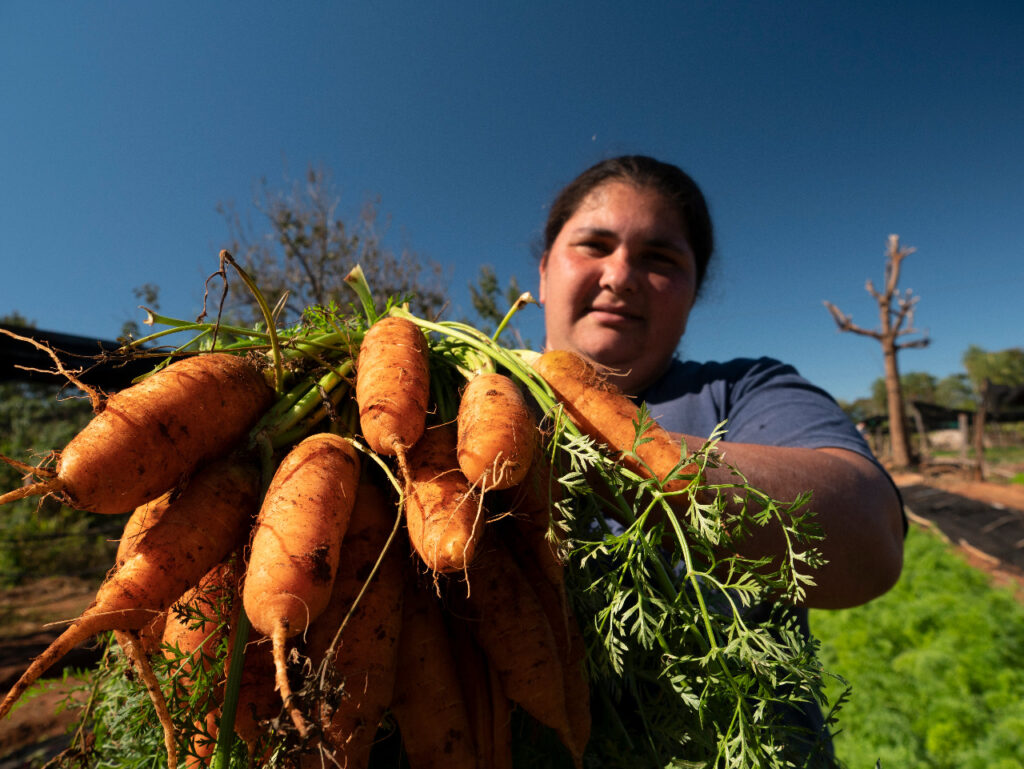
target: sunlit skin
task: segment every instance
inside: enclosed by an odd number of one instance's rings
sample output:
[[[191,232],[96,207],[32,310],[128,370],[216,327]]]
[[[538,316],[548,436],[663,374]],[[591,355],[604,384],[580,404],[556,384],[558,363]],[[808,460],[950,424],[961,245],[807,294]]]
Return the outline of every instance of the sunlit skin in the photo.
[[[548,349],[571,349],[614,371],[614,382],[626,392],[635,393],[658,378],[665,370],[683,333],[696,293],[696,265],[681,218],[673,206],[656,191],[619,181],[600,186],[586,197],[574,215],[566,223],[541,262],[539,296],[545,306],[546,342]]]
[[[681,338],[697,293],[695,263],[682,220],[673,206],[654,190],[615,180],[594,188],[568,220],[541,261],[539,295],[545,311],[547,349],[572,349],[606,368],[617,385],[627,393],[636,394],[663,375]],[[726,461],[742,471],[751,485],[781,500],[792,500],[809,489],[825,539],[819,546],[829,564],[815,572],[816,585],[808,589],[804,606],[838,609],[863,603],[889,590],[901,571],[903,531],[898,497],[886,476],[868,459],[846,449],[780,447],[722,441],[718,446]],[[780,527],[765,527],[744,542],[744,554],[755,557],[786,552]],[[730,469],[710,470],[708,482],[732,482]],[[693,451],[699,449],[707,436],[677,435]]]

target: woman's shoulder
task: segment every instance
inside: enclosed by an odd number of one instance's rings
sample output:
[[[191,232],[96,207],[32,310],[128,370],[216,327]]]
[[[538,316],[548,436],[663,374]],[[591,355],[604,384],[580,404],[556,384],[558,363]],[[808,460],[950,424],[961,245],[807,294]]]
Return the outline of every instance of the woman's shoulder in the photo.
[[[658,396],[677,397],[688,392],[693,393],[718,387],[734,388],[738,385],[768,382],[780,378],[805,381],[793,366],[771,357],[763,356],[758,358],[740,357],[722,361],[697,361],[674,358],[665,374],[644,394],[660,401]]]

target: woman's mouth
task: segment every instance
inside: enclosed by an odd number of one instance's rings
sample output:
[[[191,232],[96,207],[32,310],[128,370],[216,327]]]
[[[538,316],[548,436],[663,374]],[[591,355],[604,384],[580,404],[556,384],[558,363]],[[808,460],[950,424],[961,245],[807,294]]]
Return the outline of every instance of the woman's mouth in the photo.
[[[597,305],[591,307],[587,313],[591,319],[605,325],[619,325],[635,323],[642,321],[642,316],[623,307],[619,307],[606,305]]]

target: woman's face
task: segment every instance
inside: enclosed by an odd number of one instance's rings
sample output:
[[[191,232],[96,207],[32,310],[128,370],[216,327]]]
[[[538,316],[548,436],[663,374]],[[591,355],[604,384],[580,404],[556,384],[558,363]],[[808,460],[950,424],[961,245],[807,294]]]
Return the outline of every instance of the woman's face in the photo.
[[[696,263],[679,213],[658,191],[614,180],[593,189],[566,223],[541,262],[539,296],[545,308],[546,349],[570,349],[621,375],[613,379],[626,393],[637,393],[664,372],[682,335],[696,294]]]

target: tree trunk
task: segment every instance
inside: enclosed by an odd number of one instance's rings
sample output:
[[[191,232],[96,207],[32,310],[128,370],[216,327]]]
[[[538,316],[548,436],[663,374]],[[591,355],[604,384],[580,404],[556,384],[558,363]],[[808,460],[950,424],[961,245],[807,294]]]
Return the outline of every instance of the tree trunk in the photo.
[[[905,411],[902,396],[897,363],[896,347],[891,340],[883,340],[883,345],[889,426],[891,442],[891,459],[895,468],[903,469],[911,466],[912,462],[906,425]]]

